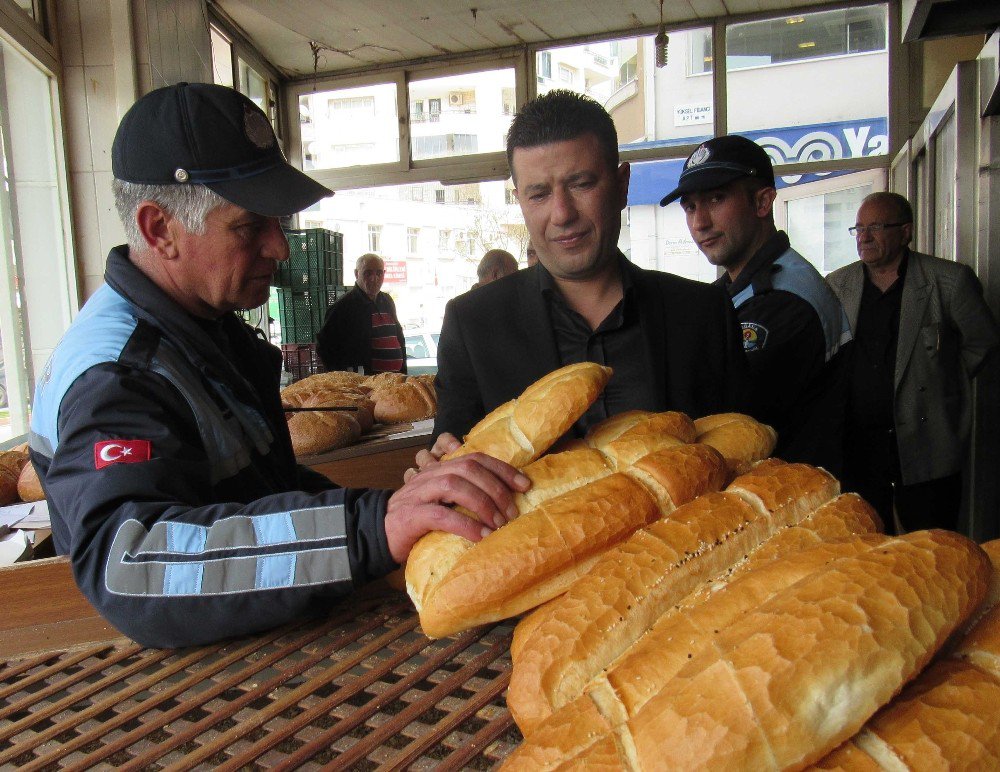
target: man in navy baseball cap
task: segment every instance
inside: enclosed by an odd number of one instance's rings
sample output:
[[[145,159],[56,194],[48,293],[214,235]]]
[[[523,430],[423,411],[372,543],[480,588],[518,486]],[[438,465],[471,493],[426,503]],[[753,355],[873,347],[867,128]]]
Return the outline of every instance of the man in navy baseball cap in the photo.
[[[180,83],[152,91],[137,101],[122,119],[112,146],[112,166],[114,177],[125,182],[160,185],[177,184],[204,185],[228,201],[252,212],[267,216],[287,216],[301,211],[333,192],[286,162],[269,120],[263,111],[244,95],[230,88],[206,83]]]
[[[740,135],[727,135],[708,140],[700,145],[686,161],[677,187],[661,199],[660,205],[664,206],[681,197],[684,193],[718,187],[744,176],[758,181],[773,188],[775,183],[771,160],[765,150],[754,142]]]
[[[716,283],[728,290],[742,327],[744,348],[754,384],[747,401],[756,418],[772,425],[779,435],[774,455],[785,460],[812,463],[838,474],[842,461],[843,420],[846,386],[842,349],[852,338],[848,320],[837,298],[814,267],[791,247],[787,235],[775,227],[774,206],[777,194],[771,159],[763,148],[745,136],[732,135],[713,138],[701,144],[686,160],[676,188],[662,198],[663,207],[678,199],[685,214],[691,237],[710,263],[726,270]]]
[[[531,483],[514,468],[479,453],[440,463],[405,483],[399,491],[342,490],[325,477],[297,463],[279,392],[281,353],[234,313],[267,303],[274,269],[290,252],[279,219],[314,203],[331,192],[285,162],[266,116],[248,98],[223,86],[181,83],[143,96],[124,116],[113,146],[114,196],[129,243],[110,250],[103,285],[87,301],[55,349],[37,385],[31,423],[31,456],[47,495],[56,551],[70,554],[77,583],[95,607],[120,630],[145,645],[172,647],[193,645],[272,627],[328,607],[332,600],[399,567],[419,538],[431,530],[448,530],[475,541],[513,516],[513,494]],[[316,299],[299,292],[289,300],[301,308]],[[457,513],[452,503],[470,509],[475,519]]]

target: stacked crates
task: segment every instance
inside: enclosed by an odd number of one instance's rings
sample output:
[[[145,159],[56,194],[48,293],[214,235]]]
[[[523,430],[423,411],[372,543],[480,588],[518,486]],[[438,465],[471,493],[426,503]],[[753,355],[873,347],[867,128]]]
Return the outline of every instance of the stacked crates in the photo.
[[[279,265],[274,277],[274,283],[277,289],[282,348],[285,355],[285,369],[297,379],[319,371],[320,364],[315,352],[315,338],[323,323],[328,308],[348,290],[343,285],[343,249],[342,234],[319,228],[286,231],[290,253],[289,259]]]

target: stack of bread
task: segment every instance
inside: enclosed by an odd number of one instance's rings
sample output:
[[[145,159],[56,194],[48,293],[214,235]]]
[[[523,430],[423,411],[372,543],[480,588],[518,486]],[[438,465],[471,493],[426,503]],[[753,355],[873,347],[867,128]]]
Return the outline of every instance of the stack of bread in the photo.
[[[681,415],[632,413],[610,419],[562,452],[538,457],[579,416],[559,389],[591,395],[608,375],[595,367],[547,376],[544,398],[530,389],[474,427],[460,453],[480,449],[522,468],[534,485],[518,498],[519,517],[475,544],[447,534],[430,534],[417,544],[406,567],[407,586],[426,633],[436,637],[538,608],[517,625],[511,649],[513,668],[507,701],[526,741],[507,761],[509,768],[716,769],[799,769],[817,763],[823,769],[996,768],[1000,760],[1000,714],[990,701],[1000,696],[1000,620],[991,612],[954,649],[946,647],[983,610],[993,570],[984,550],[958,534],[934,530],[887,538],[871,508],[821,469],[765,458],[774,446],[774,432],[743,415],[710,416],[692,423]],[[951,652],[947,661],[926,668],[943,649]],[[893,697],[919,676],[899,699]]]
[[[299,456],[310,455],[347,446],[354,443],[376,423],[392,424],[416,421],[432,417],[436,414],[436,399],[432,375],[407,376],[399,373],[384,373],[368,376],[348,371],[336,371],[313,375],[289,385],[280,393],[285,408],[313,408],[289,413],[288,423],[294,451]]]

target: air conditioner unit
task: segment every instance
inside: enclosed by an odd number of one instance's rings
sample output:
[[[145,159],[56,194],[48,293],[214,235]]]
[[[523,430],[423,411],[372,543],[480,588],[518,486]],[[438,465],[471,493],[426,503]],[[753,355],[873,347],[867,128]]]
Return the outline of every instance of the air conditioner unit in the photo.
[[[459,92],[449,92],[449,105],[454,106],[461,106],[464,102],[464,97],[463,93]]]

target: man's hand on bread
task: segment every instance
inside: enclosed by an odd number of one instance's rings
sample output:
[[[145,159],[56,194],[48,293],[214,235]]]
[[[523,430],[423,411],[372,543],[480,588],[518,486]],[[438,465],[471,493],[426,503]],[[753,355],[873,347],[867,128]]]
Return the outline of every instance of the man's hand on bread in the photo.
[[[408,482],[420,471],[440,462],[443,456],[456,450],[461,446],[461,442],[452,434],[446,432],[439,435],[431,448],[420,450],[415,457],[416,468],[408,468],[404,474],[404,482]]]
[[[389,550],[397,563],[403,563],[417,540],[430,531],[447,531],[476,542],[515,517],[517,512],[513,499],[514,491],[524,492],[530,485],[530,480],[512,466],[479,452],[441,463],[436,459],[409,476],[403,486],[389,498],[384,524]],[[462,506],[477,519],[456,512],[451,505]]]

